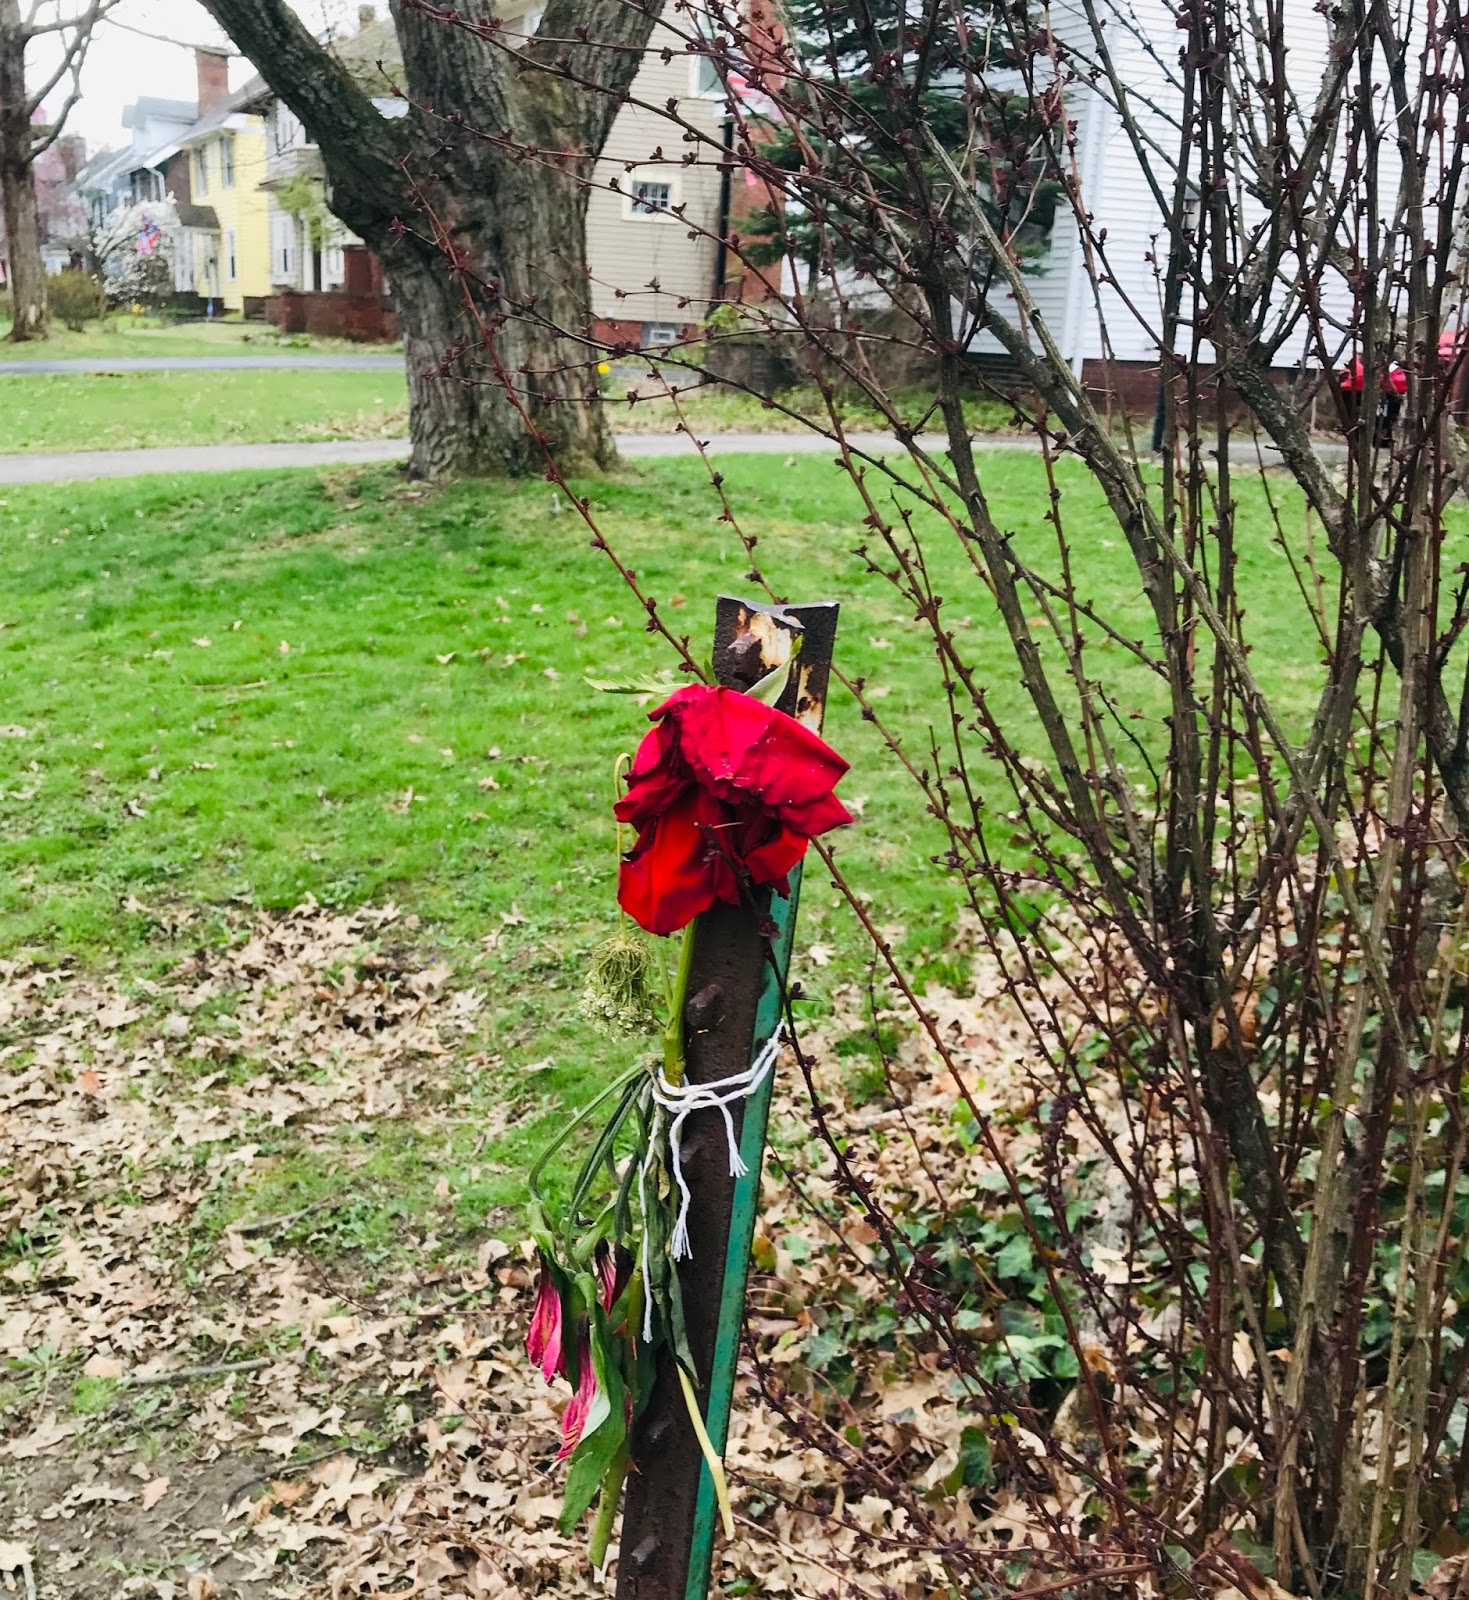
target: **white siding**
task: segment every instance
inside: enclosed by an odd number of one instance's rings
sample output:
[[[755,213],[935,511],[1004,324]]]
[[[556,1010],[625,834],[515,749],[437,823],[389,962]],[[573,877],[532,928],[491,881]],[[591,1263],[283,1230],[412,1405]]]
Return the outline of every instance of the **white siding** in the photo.
[[[689,324],[703,321],[713,294],[721,176],[714,170],[724,110],[723,97],[696,94],[693,72],[699,59],[687,53],[682,35],[661,23],[654,30],[630,95],[655,110],[628,104],[617,117],[598,164],[587,210],[587,247],[593,312],[596,317],[642,324]],[[633,185],[640,181],[669,184],[672,206],[685,208],[685,217],[635,215],[628,200]],[[507,33],[533,33],[544,9],[543,0],[521,5],[513,1],[501,10]],[[699,145],[687,143],[662,111],[670,100],[711,142]],[[681,163],[685,152],[696,156],[696,166]],[[678,25],[688,30],[688,14],[680,11]]]
[[[273,286],[280,288],[300,288],[300,255],[297,238],[297,224],[295,219],[281,211],[272,195],[269,200],[271,251],[271,281]]]
[[[1083,210],[1092,218],[1093,237],[1100,240],[1091,262],[1096,272],[1117,282],[1096,292],[1073,214],[1064,220],[1070,237],[1065,354],[1074,364],[1106,357],[1125,362],[1157,362],[1168,241],[1160,240],[1166,215],[1107,89],[1080,91],[1079,166]],[[1171,202],[1174,179],[1173,163],[1164,152],[1177,152],[1180,134],[1171,124],[1180,111],[1182,96],[1175,66],[1165,64],[1162,52],[1169,49],[1176,64],[1179,32],[1167,7],[1153,0],[1126,7],[1124,25],[1107,30],[1118,76],[1130,98],[1128,106],[1162,147],[1151,172],[1165,198]]]
[[[1098,232],[1104,230],[1102,267],[1115,282],[1095,293],[1078,257],[1079,231],[1062,204],[1046,268],[1030,285],[1068,359],[1156,363],[1168,242],[1159,240],[1165,216],[1109,92],[1082,88],[1070,96],[1078,126],[1078,159],[1084,206]],[[1108,33],[1122,84],[1137,124],[1161,146],[1154,173],[1165,198],[1171,200],[1179,135],[1175,120],[1182,105],[1177,64],[1179,37],[1172,12],[1156,0],[1118,1]],[[1287,79],[1305,122],[1310,120],[1327,65],[1329,23],[1312,0],[1284,0]],[[1241,154],[1231,193],[1247,229],[1264,221],[1264,207],[1242,187],[1250,175],[1248,155]],[[1353,297],[1340,273],[1327,271],[1319,287],[1327,318],[1346,319]],[[1278,365],[1320,359],[1303,320],[1279,350]],[[1380,166],[1384,211],[1393,205],[1399,165],[1390,140],[1381,147]],[[1364,223],[1349,216],[1337,233],[1339,246],[1364,249]],[[1298,264],[1287,257],[1270,300],[1276,310],[1286,305],[1285,286],[1294,278]],[[1244,37],[1253,35],[1252,13],[1237,0],[1229,19]],[[1379,89],[1379,120],[1386,124],[1388,107]],[[1187,327],[1180,331],[1178,349],[1190,347]]]
[[[724,111],[722,98],[695,95],[693,73],[697,58],[685,54],[681,39],[662,25],[654,32],[645,61],[631,89],[635,98],[660,108],[671,98],[711,143],[700,147],[683,143],[677,129],[655,113],[629,105],[616,120],[597,170],[597,186],[588,200],[587,239],[594,313],[600,317],[643,323],[689,324],[703,321],[713,294],[721,178],[714,165]],[[673,205],[686,207],[686,218],[633,215],[627,196],[638,179],[670,184]],[[697,165],[682,166],[679,159],[686,150],[697,155]],[[658,53],[665,47],[674,53],[666,63]],[[606,185],[615,180],[623,193],[609,192]],[[661,147],[663,160],[651,159]]]

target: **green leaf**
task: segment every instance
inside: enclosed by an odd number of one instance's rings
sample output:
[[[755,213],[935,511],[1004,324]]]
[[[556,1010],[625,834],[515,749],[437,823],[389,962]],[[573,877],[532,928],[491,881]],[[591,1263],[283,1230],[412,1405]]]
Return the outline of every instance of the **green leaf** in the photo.
[[[945,1488],[953,1495],[964,1489],[977,1489],[985,1487],[992,1480],[992,1462],[987,1433],[979,1427],[967,1426],[961,1432],[958,1462],[945,1479]]]
[[[591,1504],[626,1438],[625,1384],[617,1360],[606,1344],[610,1336],[605,1332],[600,1315],[594,1313],[591,1326],[591,1353],[597,1387],[583,1434],[571,1456],[559,1525],[563,1535],[569,1535]]]
[[[746,691],[747,695],[769,706],[774,707],[784,692],[801,652],[803,637],[798,633],[793,639],[789,658],[759,680]]]
[[[1168,1559],[1179,1572],[1186,1575],[1190,1572],[1194,1564],[1194,1558],[1185,1546],[1174,1544],[1165,1544],[1164,1552]]]
[[[1444,1558],[1431,1549],[1417,1549],[1413,1554],[1411,1563],[1413,1580],[1421,1584],[1427,1580]]]
[[[666,696],[690,681],[687,677],[665,669],[649,676],[626,680],[614,680],[602,679],[587,675],[584,681],[592,688],[602,692],[639,695],[648,694]]]
[[[1078,1378],[1080,1373],[1079,1362],[1074,1350],[1068,1345],[1058,1348],[1050,1364],[1051,1375],[1059,1379],[1070,1380]]]
[[[1275,1572],[1274,1548],[1259,1543],[1242,1530],[1236,1529],[1229,1535],[1229,1542],[1267,1577],[1273,1577]]]
[[[995,1262],[995,1274],[1002,1279],[1014,1279],[1031,1272],[1033,1261],[1031,1240],[1025,1233],[1019,1233],[1012,1237],[1001,1251]]]
[[[807,1366],[819,1372],[836,1360],[848,1353],[846,1346],[840,1338],[823,1329],[809,1335],[801,1346],[802,1358]]]

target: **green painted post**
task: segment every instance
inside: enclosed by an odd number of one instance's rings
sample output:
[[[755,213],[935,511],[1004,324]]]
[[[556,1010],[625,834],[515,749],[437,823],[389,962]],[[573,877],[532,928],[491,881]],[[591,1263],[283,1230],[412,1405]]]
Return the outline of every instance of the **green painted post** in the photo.
[[[731,1179],[725,1125],[715,1110],[693,1113],[683,1140],[684,1164],[693,1192],[688,1224],[693,1257],[679,1266],[687,1333],[704,1424],[714,1446],[722,1452],[728,1433],[774,1074],[733,1113],[747,1173]],[[636,1422],[619,1545],[617,1600],[703,1600],[708,1591],[718,1514],[712,1482],[689,1419],[676,1363],[666,1350],[660,1358],[651,1392]],[[793,871],[789,898],[772,897],[768,908],[716,906],[699,919],[694,942],[685,1025],[686,1064],[690,1083],[716,1082],[750,1066],[779,1026],[795,919],[799,874]],[[821,728],[838,617],[834,602],[782,607],[725,597],[717,603],[713,657],[716,680],[728,687],[746,690],[791,659],[799,636],[800,649],[778,704],[815,731]]]
[[[750,1257],[759,1209],[761,1177],[775,1074],[773,1070],[745,1104],[739,1149],[748,1171],[735,1184],[705,1424],[715,1449],[722,1455],[726,1448],[743,1323]],[[798,904],[801,868],[790,873],[790,898],[772,897],[770,916],[776,930],[758,1004],[752,1062],[780,1027]],[[714,1535],[719,1518],[712,1478],[706,1466],[701,1470],[691,1545],[686,1600],[706,1600],[710,1576]]]

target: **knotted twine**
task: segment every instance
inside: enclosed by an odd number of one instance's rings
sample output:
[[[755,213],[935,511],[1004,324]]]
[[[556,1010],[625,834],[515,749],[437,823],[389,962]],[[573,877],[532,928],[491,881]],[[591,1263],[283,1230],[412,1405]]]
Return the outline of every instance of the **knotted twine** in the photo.
[[[693,1194],[682,1169],[681,1142],[684,1123],[695,1111],[717,1109],[722,1115],[726,1131],[730,1178],[739,1178],[749,1171],[740,1151],[731,1109],[736,1103],[750,1098],[770,1075],[783,1047],[783,1023],[759,1051],[753,1062],[739,1073],[705,1083],[671,1083],[662,1066],[652,1081],[652,1097],[657,1109],[653,1134],[639,1172],[639,1202],[646,1218],[646,1179],[656,1155],[662,1122],[666,1121],[672,1171],[679,1193],[679,1204],[671,1241],[671,1254],[675,1261],[692,1257],[687,1224]],[[648,1345],[653,1341],[652,1298],[645,1290],[643,1339]],[[649,1282],[649,1232],[645,1221],[642,1240],[642,1270],[645,1287]]]

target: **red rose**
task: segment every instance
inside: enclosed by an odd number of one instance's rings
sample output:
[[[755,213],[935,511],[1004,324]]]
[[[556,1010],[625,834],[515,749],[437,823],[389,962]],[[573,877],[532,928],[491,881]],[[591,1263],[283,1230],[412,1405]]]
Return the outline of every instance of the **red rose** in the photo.
[[[647,931],[661,935],[677,931],[715,903],[740,904],[742,884],[773,885],[788,893],[788,873],[803,857],[810,839],[852,819],[832,790],[848,766],[830,747],[796,720],[732,689],[692,684],[677,691],[650,715],[657,726],[642,741],[631,769],[628,793],[615,806],[617,817],[637,828],[637,838],[621,869],[618,896],[623,909]]]

